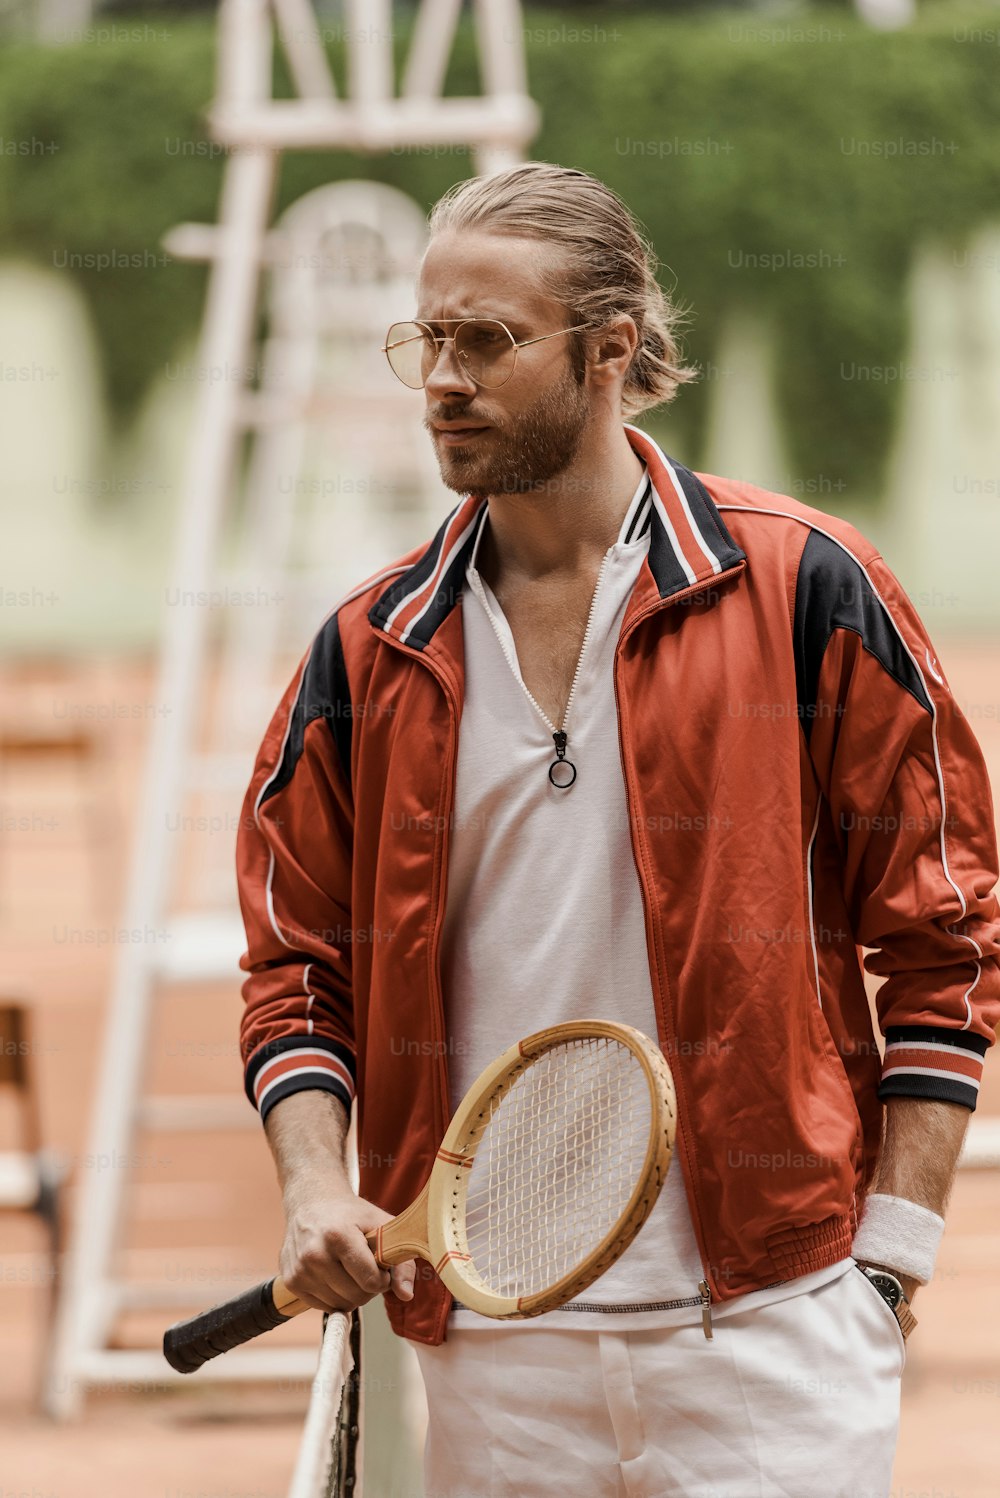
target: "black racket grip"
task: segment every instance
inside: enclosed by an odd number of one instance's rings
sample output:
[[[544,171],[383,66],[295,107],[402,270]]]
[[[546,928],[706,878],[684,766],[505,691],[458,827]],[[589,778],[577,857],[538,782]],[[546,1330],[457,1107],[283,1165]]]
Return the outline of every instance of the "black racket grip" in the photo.
[[[166,1331],[163,1341],[163,1353],[169,1364],[181,1374],[193,1373],[206,1362],[244,1343],[290,1319],[276,1309],[272,1291],[275,1280],[271,1279],[252,1288],[240,1296],[216,1306],[188,1320],[177,1323]]]

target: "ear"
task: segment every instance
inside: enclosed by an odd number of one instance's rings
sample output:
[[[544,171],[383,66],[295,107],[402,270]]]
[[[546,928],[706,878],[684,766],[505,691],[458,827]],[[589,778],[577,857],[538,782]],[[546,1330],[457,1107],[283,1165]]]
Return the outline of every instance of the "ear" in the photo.
[[[624,382],[627,371],[639,343],[639,334],[636,324],[630,316],[623,314],[608,322],[603,328],[592,334],[587,334],[589,375],[593,383],[604,386]]]

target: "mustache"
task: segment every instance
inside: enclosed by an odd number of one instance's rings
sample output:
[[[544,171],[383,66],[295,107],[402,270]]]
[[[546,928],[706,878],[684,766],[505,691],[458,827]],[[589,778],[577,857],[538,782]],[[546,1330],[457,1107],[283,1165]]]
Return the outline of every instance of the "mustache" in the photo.
[[[504,424],[487,413],[483,413],[466,408],[456,408],[451,407],[428,410],[421,419],[425,428],[431,429],[435,421],[456,421],[468,418],[470,424],[488,424],[499,428]]]

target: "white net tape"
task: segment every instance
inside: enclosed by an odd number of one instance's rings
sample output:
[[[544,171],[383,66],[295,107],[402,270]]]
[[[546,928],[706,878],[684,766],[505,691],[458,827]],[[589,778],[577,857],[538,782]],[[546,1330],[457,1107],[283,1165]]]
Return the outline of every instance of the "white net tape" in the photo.
[[[644,1068],[628,1047],[613,1039],[594,1037],[561,1044],[528,1067],[496,1106],[479,1144],[470,1176],[466,1213],[468,1247],[475,1270],[489,1288],[501,1295],[526,1296],[545,1290],[582,1263],[622,1217],[643,1167],[650,1133],[650,1096]]]
[[[333,1473],[338,1423],[345,1382],[353,1366],[349,1335],[349,1320],[345,1315],[332,1314],[326,1322],[317,1370],[311,1389],[310,1402],[288,1498],[339,1498],[339,1488]]]

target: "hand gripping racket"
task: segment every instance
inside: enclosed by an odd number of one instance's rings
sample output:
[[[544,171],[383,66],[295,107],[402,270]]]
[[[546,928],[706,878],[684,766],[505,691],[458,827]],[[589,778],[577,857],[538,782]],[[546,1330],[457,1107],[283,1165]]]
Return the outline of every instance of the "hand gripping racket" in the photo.
[[[509,1048],[481,1074],[456,1110],[422,1192],[402,1214],[365,1236],[379,1264],[387,1267],[417,1256],[428,1262],[453,1295],[471,1310],[496,1319],[525,1319],[555,1309],[586,1289],[626,1251],[651,1211],[665,1180],[675,1137],[676,1104],[670,1070],[658,1046],[635,1028],[610,1022],[584,1020],[544,1029]],[[276,1277],[239,1297],[167,1330],[163,1352],[173,1368],[185,1373],[309,1308]]]

